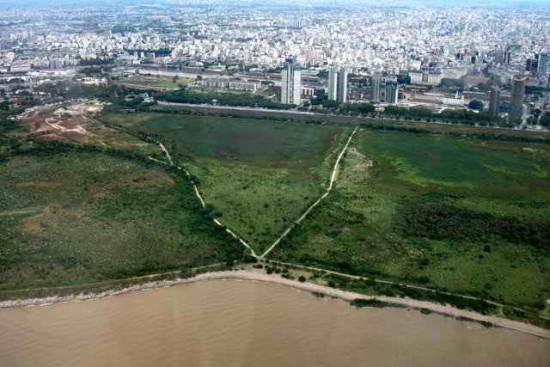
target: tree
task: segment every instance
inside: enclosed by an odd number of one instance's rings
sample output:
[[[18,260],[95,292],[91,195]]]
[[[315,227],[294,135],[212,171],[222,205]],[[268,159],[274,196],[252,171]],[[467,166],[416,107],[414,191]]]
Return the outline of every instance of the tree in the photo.
[[[540,121],[540,125],[546,127],[546,128],[550,128],[550,112],[546,112],[541,118]]]
[[[411,84],[411,78],[409,75],[403,74],[399,74],[397,77],[397,82],[400,84]]]
[[[469,104],[468,107],[473,110],[482,111],[484,107],[484,105],[481,101],[473,99]]]
[[[375,110],[375,106],[371,104],[365,103],[344,103],[339,106],[339,109],[344,112],[349,112],[357,114],[357,113],[361,113],[365,114],[374,112]]]
[[[302,275],[297,279],[301,282],[305,282],[306,280],[306,278]]]
[[[462,80],[451,79],[447,78],[443,78],[441,82],[441,87],[445,89],[463,90],[464,88],[464,81]]]
[[[328,71],[324,70],[322,71],[320,71],[317,75],[317,77],[324,79],[327,79],[328,77],[328,73],[329,75]]]

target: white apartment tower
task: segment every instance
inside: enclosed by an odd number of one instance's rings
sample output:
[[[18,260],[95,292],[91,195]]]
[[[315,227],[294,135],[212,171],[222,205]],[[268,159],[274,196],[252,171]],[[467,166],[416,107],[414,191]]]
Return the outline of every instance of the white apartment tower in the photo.
[[[335,67],[331,69],[330,69],[329,73],[328,88],[328,99],[331,100],[336,100],[337,98],[338,73],[338,69]]]
[[[340,103],[345,103],[347,100],[347,79],[348,73],[346,69],[341,67],[335,67],[330,70],[329,75],[329,82],[328,99],[331,100],[337,101]]]
[[[398,102],[399,90],[399,85],[397,81],[392,79],[387,79],[385,83],[385,102],[389,104],[395,104]]]
[[[282,73],[282,82],[281,99],[281,103],[286,104],[301,105],[301,73],[299,65],[295,62],[293,58],[289,58],[285,64]]]

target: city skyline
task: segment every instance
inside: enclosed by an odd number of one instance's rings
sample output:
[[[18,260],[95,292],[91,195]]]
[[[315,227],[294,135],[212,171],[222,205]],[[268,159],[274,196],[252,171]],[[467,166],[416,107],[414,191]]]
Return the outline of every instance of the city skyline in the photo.
[[[401,0],[359,0],[352,3],[344,0],[328,1],[330,0],[277,0],[273,1],[261,0],[233,0],[221,2],[217,0],[204,1],[196,0],[100,0],[96,1],[92,4],[85,0],[4,0],[0,6],[34,6],[38,5],[59,6],[84,5],[91,7],[98,6],[140,5],[154,5],[189,6],[208,7],[224,5],[234,6],[291,7],[313,8],[318,7],[330,8],[343,7],[363,7],[367,6],[384,7],[407,7],[411,8],[426,7],[458,7],[469,6],[486,8],[527,7],[531,6],[542,7],[549,7],[550,3],[546,0],[490,0],[484,1],[481,5],[479,1],[471,0]]]

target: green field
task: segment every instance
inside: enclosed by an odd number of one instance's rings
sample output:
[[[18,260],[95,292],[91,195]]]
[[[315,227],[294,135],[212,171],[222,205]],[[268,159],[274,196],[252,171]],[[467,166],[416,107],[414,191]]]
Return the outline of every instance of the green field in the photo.
[[[230,238],[220,229],[204,218],[204,214],[187,180],[138,160],[128,160],[97,152],[73,151],[61,151],[55,154],[43,153],[16,155],[0,165],[0,290],[82,284],[228,260],[242,255],[242,246]]]
[[[477,295],[516,304],[542,308],[550,294],[550,148],[546,145],[490,141],[436,135],[381,132],[362,130],[346,157],[337,187],[329,199],[305,221],[272,255],[277,259],[334,269],[349,273],[381,276],[451,291]]]
[[[212,206],[214,214],[223,222],[249,241],[257,252],[261,252],[275,240],[289,224],[298,218],[309,204],[316,200],[328,182],[330,169],[337,149],[349,130],[341,127],[282,123],[222,117],[180,116],[172,114],[142,113],[129,116],[122,115],[107,115],[102,118],[108,121],[132,126],[148,133],[159,134],[175,143],[175,149],[190,159],[183,162],[200,181],[199,186],[208,204]]]
[[[238,258],[245,248],[209,221],[214,216],[243,237],[260,255],[326,188],[334,161],[352,128],[328,124],[277,122],[263,116],[238,118],[167,113],[141,112],[128,114],[103,114],[102,121],[123,126],[133,133],[132,142],[144,134],[163,141],[178,164],[190,170],[209,207],[203,210],[186,179],[143,160],[145,154],[165,159],[155,145],[138,141],[136,154],[121,153],[119,158],[92,150],[15,156],[0,166],[0,290],[98,281]],[[548,144],[504,140],[473,128],[472,137],[417,130],[410,132],[383,129],[376,126],[359,130],[343,160],[334,191],[271,253],[268,258],[354,274],[371,276],[486,298],[541,311],[550,295],[550,148]],[[130,145],[108,144],[113,148],[132,150]],[[529,137],[509,135],[505,138],[525,140]]]
[[[172,78],[168,79],[162,79],[154,84],[154,86],[155,86],[167,89],[173,89],[178,88],[181,86],[179,85],[184,85],[192,83],[193,81],[192,79],[184,78],[180,78],[175,80]]]

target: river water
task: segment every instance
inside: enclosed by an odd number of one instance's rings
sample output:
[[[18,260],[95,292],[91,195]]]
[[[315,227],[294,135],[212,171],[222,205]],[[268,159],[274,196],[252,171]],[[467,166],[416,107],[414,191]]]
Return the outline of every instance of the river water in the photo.
[[[268,366],[546,366],[550,366],[550,341],[510,330],[483,327],[477,324],[401,309],[357,309],[340,300],[316,297],[309,293],[280,285],[249,281],[217,280],[189,284],[90,301],[65,303],[47,306],[6,309],[0,310],[0,366]]]

